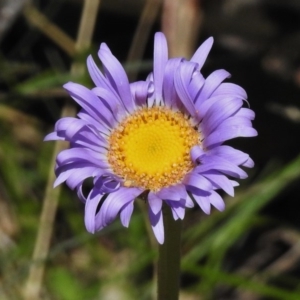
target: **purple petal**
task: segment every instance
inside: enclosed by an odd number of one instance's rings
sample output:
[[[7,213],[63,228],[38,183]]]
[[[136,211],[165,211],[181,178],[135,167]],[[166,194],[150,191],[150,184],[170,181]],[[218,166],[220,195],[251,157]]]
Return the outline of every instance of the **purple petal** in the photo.
[[[175,73],[174,83],[175,85],[176,91],[179,97],[181,102],[191,116],[195,117],[196,115],[196,110],[194,104],[194,102],[189,93],[188,89],[188,85],[191,79],[191,74],[195,71],[196,67],[196,65],[191,63],[185,62],[183,62],[179,67]]]
[[[231,196],[234,196],[234,189],[232,184],[230,180],[224,175],[216,171],[211,171],[207,173],[202,173],[202,175],[212,182],[215,187],[223,189],[225,192]]]
[[[82,130],[80,131],[76,134],[70,140],[72,144],[72,147],[81,147],[88,148],[99,153],[107,155],[107,150],[108,144],[107,146],[107,141],[102,138],[99,134],[95,136],[94,132],[90,132],[88,127],[85,128],[88,130]]]
[[[164,242],[164,232],[163,215],[161,210],[158,214],[154,214],[151,209],[148,210],[150,222],[155,236],[159,244],[163,244]]]
[[[208,109],[207,113],[203,119],[202,124],[202,130],[205,136],[207,136],[225,120],[231,116],[240,109],[244,102],[240,99],[230,99],[226,98],[228,99],[223,99],[215,103]]]
[[[138,81],[130,84],[131,92],[135,101],[138,106],[143,106],[147,105],[147,101],[149,93],[149,90],[152,90],[153,83],[151,82]]]
[[[76,163],[71,163],[58,167],[55,172],[57,176],[57,177],[54,183],[54,187],[58,186],[60,184],[65,181],[72,175],[75,181],[77,175],[83,179],[81,181],[89,177],[91,177],[99,175],[105,171],[103,170],[102,170],[97,167],[92,165],[85,162],[81,163],[75,162]],[[78,184],[73,185],[71,181],[71,185],[74,189]]]
[[[161,198],[157,197],[156,194],[150,191],[148,195],[148,200],[149,206],[153,213],[154,214],[156,215],[157,214],[161,211],[162,207],[162,203],[163,203]]]
[[[154,77],[155,99],[155,104],[158,105],[162,100],[162,92],[163,78],[167,61],[168,61],[168,53],[167,42],[165,37],[163,33],[159,32],[158,31],[155,35],[154,46],[154,60],[153,73]]]
[[[75,171],[73,168],[73,172],[70,172],[68,178],[66,179],[66,183],[72,190],[76,188],[79,185],[87,178],[95,176],[100,176],[98,175],[102,174],[102,170],[99,170],[99,168],[91,168],[85,167],[87,168],[82,168],[76,172]]]
[[[105,74],[107,77],[112,87],[116,90],[128,112],[132,112],[135,108],[135,104],[134,103],[131,95],[129,83],[128,78],[122,66],[118,60],[112,55],[110,51],[106,50],[109,48],[103,42],[98,53],[99,57],[103,64],[105,70]]]
[[[108,195],[99,211],[99,215],[97,218],[97,228],[101,229],[102,228],[108,225],[114,220],[121,209],[121,208],[125,207],[128,203],[134,201],[135,198],[140,194],[141,194],[142,190],[137,188],[127,188],[121,187],[120,189],[115,192]]]
[[[116,92],[113,88],[109,82],[98,68],[91,55],[90,55],[87,60],[87,67],[90,75],[94,83],[97,87],[101,87],[108,90],[112,93],[113,93],[115,97],[119,97],[118,96]]]
[[[175,221],[179,219],[179,217],[174,209],[172,207],[170,208],[172,213],[173,218]]]
[[[185,207],[189,207],[190,208],[194,207],[194,204],[192,200],[189,195],[190,194],[187,194]]]
[[[237,98],[231,97],[226,97],[222,95],[220,96],[218,96],[210,98],[208,100],[201,103],[200,102],[196,102],[195,105],[198,116],[199,114],[200,119],[202,119],[206,116],[207,112],[210,108],[210,107],[216,103],[225,99],[230,99],[233,101]]]
[[[246,162],[242,164],[242,166],[250,168],[253,168],[255,164],[254,165],[254,161],[249,157],[247,161]]]
[[[153,76],[153,72],[150,72],[146,78],[146,82],[152,82],[153,84],[154,81]]]
[[[182,220],[184,219],[185,211],[185,205],[186,201],[181,199],[180,201],[166,201],[166,202],[170,207],[171,208],[174,220],[177,220],[178,218]]]
[[[93,164],[101,168],[109,168],[109,167],[108,163],[104,160],[106,160],[105,156],[89,149],[83,148],[70,148],[72,149],[67,149],[60,152],[57,157],[57,161],[58,165],[61,165],[69,163],[79,161],[77,162],[81,162],[85,161]]]
[[[70,124],[69,125],[65,130],[65,135],[68,140],[73,140],[71,139],[75,136],[74,135],[78,134],[79,131],[84,127],[86,127],[86,123],[83,121],[78,119],[74,119],[75,121]]]
[[[112,55],[112,53],[110,49],[109,48],[106,43],[101,43],[100,48],[101,49],[108,52],[108,53]]]
[[[179,66],[183,59],[181,58],[171,58],[173,59],[169,59],[167,63],[165,68],[165,72],[163,82],[163,96],[164,102],[167,107],[173,107],[177,108],[177,104],[179,100],[176,92],[174,86],[174,76],[175,72]]]
[[[103,147],[107,146],[107,140],[102,137],[98,132],[94,130],[93,126],[87,126],[84,121],[83,123],[82,120],[77,120],[77,122],[74,122],[65,130],[64,135],[66,136],[67,140],[71,141],[72,143],[76,143],[87,146],[87,148],[95,148],[96,151],[100,151],[101,147]]]
[[[134,207],[134,201],[131,201],[121,210],[120,217],[121,222],[124,227],[128,227]]]
[[[126,117],[126,112],[123,104],[120,98],[119,97],[114,95],[110,90],[101,88],[102,87],[97,87],[92,90],[99,98],[100,98],[103,103],[110,111],[118,122],[121,122],[124,117],[125,115]]]
[[[213,37],[211,37],[209,38],[201,44],[201,45],[197,50],[193,56],[192,55],[191,61],[198,63],[198,68],[200,71],[203,66],[212,47],[213,43]]]
[[[237,165],[242,165],[248,161],[249,159],[249,155],[239,150],[233,148],[233,147],[225,145],[221,145],[223,146],[220,146],[208,151],[208,154],[216,155],[225,159],[228,161]]]
[[[197,203],[203,211],[206,214],[210,214],[211,207],[210,204],[209,196],[201,196],[194,194],[192,194],[192,196]]]
[[[206,155],[201,157],[201,162],[202,164],[196,167],[193,172],[204,173],[202,172],[207,172],[213,170],[219,171],[228,175],[242,179],[247,178],[247,173],[243,170],[234,164],[221,157],[219,157],[215,155]]]
[[[239,183],[233,180],[230,180],[233,187],[235,187],[239,186]]]
[[[250,120],[254,120],[255,116],[255,114],[253,110],[246,108],[241,108],[237,114],[240,117],[248,118]]]
[[[195,74],[194,74],[190,83],[188,87],[189,92],[191,99],[195,102],[204,84],[205,84],[205,80],[202,74],[200,72]]]
[[[224,142],[225,141],[238,137],[252,137],[257,136],[257,132],[254,128],[250,127],[240,126],[221,126],[223,127],[215,131],[207,137],[205,138],[203,142],[203,146],[209,149],[213,147],[215,145],[217,145]]]
[[[45,136],[44,141],[59,140],[65,140],[65,137],[59,136],[57,132],[52,132]]]
[[[87,231],[91,233],[95,233],[96,229],[96,222],[95,217],[98,205],[101,200],[103,195],[102,195],[96,191],[94,190],[92,190],[89,195],[87,199],[86,198],[85,211],[84,220]]]
[[[212,185],[211,182],[201,175],[194,172],[191,172],[184,177],[183,182],[187,187],[188,190],[192,192],[194,192],[194,188],[203,190],[204,191],[209,191],[212,189]],[[192,188],[190,187],[194,187]]]
[[[217,130],[223,126],[237,126],[252,127],[252,122],[247,118],[241,117],[234,115],[233,116],[228,118],[225,120],[220,124],[218,126],[216,129]]]
[[[221,83],[223,81],[227,78],[230,77],[230,72],[229,74],[226,70],[220,69],[222,70],[217,70],[212,73],[207,77],[204,85],[201,92],[196,100],[196,104],[198,101],[199,103],[200,104],[210,97],[212,94]]]
[[[160,199],[167,200],[178,201],[181,199],[186,199],[187,193],[184,185],[182,184],[177,184],[179,185],[172,186],[165,188],[162,189],[158,192],[156,194]]]
[[[190,154],[191,160],[195,163],[199,161],[197,160],[199,160],[201,156],[205,154],[205,151],[199,146],[197,145],[193,147],[192,148],[190,152]]]
[[[212,194],[209,197],[210,202],[214,207],[220,211],[223,211],[225,208],[225,204],[221,196],[217,193],[213,191],[212,190]]]
[[[63,117],[56,122],[55,127],[55,131],[64,131],[68,128],[75,122],[79,122],[81,121],[73,117]]]
[[[60,137],[70,141],[74,144],[75,143],[86,146],[97,151],[101,151],[101,147],[105,147],[107,145],[107,141],[101,136],[97,130],[90,125],[84,120],[73,118],[62,118],[56,122],[55,129],[57,131],[57,135]]]
[[[94,186],[98,189],[104,194],[105,193],[111,193],[115,192],[120,188],[121,184],[121,183],[120,179],[116,176],[112,174],[108,173],[102,173],[100,177],[96,178],[94,181]]]
[[[78,185],[76,189],[78,198],[84,203],[86,203],[86,198],[83,193],[82,189],[82,185]]]
[[[81,85],[69,82],[70,83],[65,84],[64,87],[75,101],[91,116],[96,120],[104,122],[106,126],[111,128],[115,121],[111,113],[107,108],[98,98],[94,93],[85,87]]]
[[[223,83],[212,93],[211,97],[222,95],[231,96],[242,99],[247,99],[247,94],[245,90],[241,87],[238,85],[231,83]]]
[[[101,122],[101,120],[96,120],[87,112],[83,109],[77,114],[77,116],[88,124],[89,124],[89,128],[92,129],[92,128],[96,129],[95,132],[101,133],[105,135],[109,135],[110,134],[110,130],[105,123]]]

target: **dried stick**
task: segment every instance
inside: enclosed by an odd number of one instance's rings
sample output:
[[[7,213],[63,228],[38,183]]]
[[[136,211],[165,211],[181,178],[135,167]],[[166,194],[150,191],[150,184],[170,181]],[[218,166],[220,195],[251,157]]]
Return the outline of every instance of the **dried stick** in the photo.
[[[53,229],[53,225],[57,209],[61,188],[59,187],[53,190],[53,184],[55,177],[53,170],[55,165],[55,161],[57,154],[68,146],[68,143],[64,143],[60,141],[55,143],[55,146],[51,162],[49,175],[44,198],[42,211],[38,228],[38,233],[33,255],[33,262],[29,270],[29,274],[24,291],[24,300],[35,300],[40,299],[40,297],[42,282],[45,266],[45,261],[48,255],[51,237]],[[90,44],[98,10],[100,4],[100,0],[85,0],[79,30],[78,36],[75,47],[77,52],[84,50]],[[76,112],[75,106],[67,102],[62,111],[61,117],[70,116],[75,116]],[[73,64],[71,72],[78,74],[82,69],[77,64]]]
[[[32,5],[28,4],[24,10],[24,15],[28,22],[33,26],[37,28],[52,40],[70,56],[74,56],[76,52],[75,47],[75,41],[71,38],[57,26],[54,24],[44,15]]]

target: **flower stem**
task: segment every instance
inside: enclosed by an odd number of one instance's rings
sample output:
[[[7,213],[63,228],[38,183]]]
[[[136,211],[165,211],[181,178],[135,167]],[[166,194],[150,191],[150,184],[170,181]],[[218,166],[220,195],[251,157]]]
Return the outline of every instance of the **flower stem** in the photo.
[[[165,231],[165,239],[164,244],[159,246],[158,273],[158,300],[175,300],[179,298],[179,283],[180,261],[180,248],[181,226],[181,220],[174,221],[171,210],[169,206],[164,205],[163,210],[164,223]]]

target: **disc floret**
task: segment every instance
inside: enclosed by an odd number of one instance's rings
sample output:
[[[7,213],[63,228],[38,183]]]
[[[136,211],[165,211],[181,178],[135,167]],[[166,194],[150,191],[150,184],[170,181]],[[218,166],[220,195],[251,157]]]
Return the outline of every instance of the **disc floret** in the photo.
[[[125,186],[137,186],[149,190],[155,191],[181,182],[183,178],[194,166],[190,156],[190,149],[194,146],[200,143],[200,134],[187,117],[182,113],[178,111],[173,111],[165,107],[157,106],[159,107],[146,108],[140,109],[120,123],[110,136],[109,143],[108,160],[114,172],[124,179]]]

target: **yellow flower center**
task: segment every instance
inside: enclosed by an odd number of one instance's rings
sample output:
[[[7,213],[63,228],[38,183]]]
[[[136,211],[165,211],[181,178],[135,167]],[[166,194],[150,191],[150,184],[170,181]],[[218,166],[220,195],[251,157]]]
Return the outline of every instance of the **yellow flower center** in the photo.
[[[184,114],[170,110],[165,107],[155,107],[151,108],[144,108],[137,111],[120,123],[118,127],[111,133],[109,140],[108,160],[114,172],[125,180],[124,186],[135,186],[150,190],[156,191],[164,187],[170,186],[181,182],[183,178],[193,167],[193,163],[190,157],[190,149],[194,146],[200,143],[200,134],[197,130],[190,122]]]

